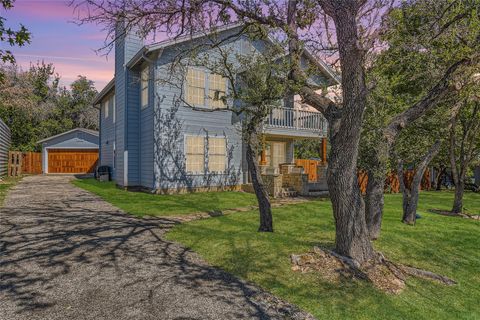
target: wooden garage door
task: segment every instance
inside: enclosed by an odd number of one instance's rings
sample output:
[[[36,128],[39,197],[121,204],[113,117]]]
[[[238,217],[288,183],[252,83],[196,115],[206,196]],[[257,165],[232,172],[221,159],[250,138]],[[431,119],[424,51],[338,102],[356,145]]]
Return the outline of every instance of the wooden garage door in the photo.
[[[98,160],[98,150],[92,149],[48,149],[48,173],[93,173]]]

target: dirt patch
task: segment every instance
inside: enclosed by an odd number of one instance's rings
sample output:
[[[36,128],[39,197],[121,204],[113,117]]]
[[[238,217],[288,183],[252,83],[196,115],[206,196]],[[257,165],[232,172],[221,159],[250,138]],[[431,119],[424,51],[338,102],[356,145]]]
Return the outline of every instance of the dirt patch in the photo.
[[[447,211],[438,209],[429,209],[428,211],[432,213],[443,215],[447,216],[464,218],[468,219],[479,220],[480,222],[480,216],[479,214],[459,213],[452,213],[451,211]]]
[[[322,277],[328,281],[337,282],[343,279],[349,279],[355,281],[366,281],[371,282],[373,286],[382,291],[392,294],[398,294],[404,291],[406,278],[412,276],[433,280],[448,285],[454,285],[455,281],[443,276],[428,271],[393,263],[387,260],[380,252],[375,260],[374,259],[362,265],[350,258],[341,256],[330,250],[314,247],[313,251],[299,255],[291,254],[292,270],[299,272],[318,272]]]

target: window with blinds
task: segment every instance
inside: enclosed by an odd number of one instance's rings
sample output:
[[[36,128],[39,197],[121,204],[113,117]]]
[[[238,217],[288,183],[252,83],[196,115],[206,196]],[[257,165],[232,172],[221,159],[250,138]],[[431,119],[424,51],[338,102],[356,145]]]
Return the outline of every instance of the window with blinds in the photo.
[[[205,83],[206,85],[205,77],[205,73],[203,70],[192,68],[188,68],[187,72],[186,83],[186,101],[189,105],[194,106],[205,106]]]
[[[141,99],[141,108],[143,109],[147,107],[148,107],[149,101],[148,97],[149,77],[149,70],[148,65],[141,70],[141,79],[140,83],[141,95],[140,101]]]
[[[204,141],[204,137],[194,136],[186,136],[185,140],[186,150],[186,171],[193,173],[203,173],[205,168],[205,158]]]
[[[187,70],[185,94],[185,100],[189,105],[197,107],[206,107],[214,109],[221,108],[225,108],[224,97],[226,96],[227,82],[225,78],[220,75],[208,72],[204,70],[196,68],[188,68]],[[208,86],[208,93],[207,91]]]
[[[220,75],[216,74],[209,74],[209,93],[208,95],[210,108],[225,108],[226,106],[224,102],[224,98],[226,94],[226,79]]]
[[[208,168],[209,172],[225,172],[226,168],[226,138],[209,138],[208,143],[209,141],[208,148]]]

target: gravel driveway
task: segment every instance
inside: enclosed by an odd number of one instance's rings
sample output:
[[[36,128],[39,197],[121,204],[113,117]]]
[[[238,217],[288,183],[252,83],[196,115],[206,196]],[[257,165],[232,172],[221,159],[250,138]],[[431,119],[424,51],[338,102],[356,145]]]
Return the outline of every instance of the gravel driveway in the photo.
[[[70,181],[71,176],[27,176],[7,196],[5,206],[0,212],[0,319],[160,319],[274,319],[293,318],[298,319],[309,317],[295,308],[228,274],[206,264],[193,253],[177,244],[165,240],[161,237],[175,222],[163,219],[139,219],[128,215],[97,197],[72,185]]]

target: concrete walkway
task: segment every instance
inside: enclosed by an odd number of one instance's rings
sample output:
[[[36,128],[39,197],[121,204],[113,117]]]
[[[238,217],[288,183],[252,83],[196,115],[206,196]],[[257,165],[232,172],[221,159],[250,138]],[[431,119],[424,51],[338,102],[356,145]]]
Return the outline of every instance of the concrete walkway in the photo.
[[[97,197],[72,185],[68,176],[31,176],[23,179],[7,196],[5,206],[0,212],[0,319],[10,320],[21,319],[192,319],[302,319],[309,316],[295,308],[228,274],[206,264],[195,254],[177,244],[165,240],[161,237],[175,222],[163,219],[140,219],[129,216]]]

